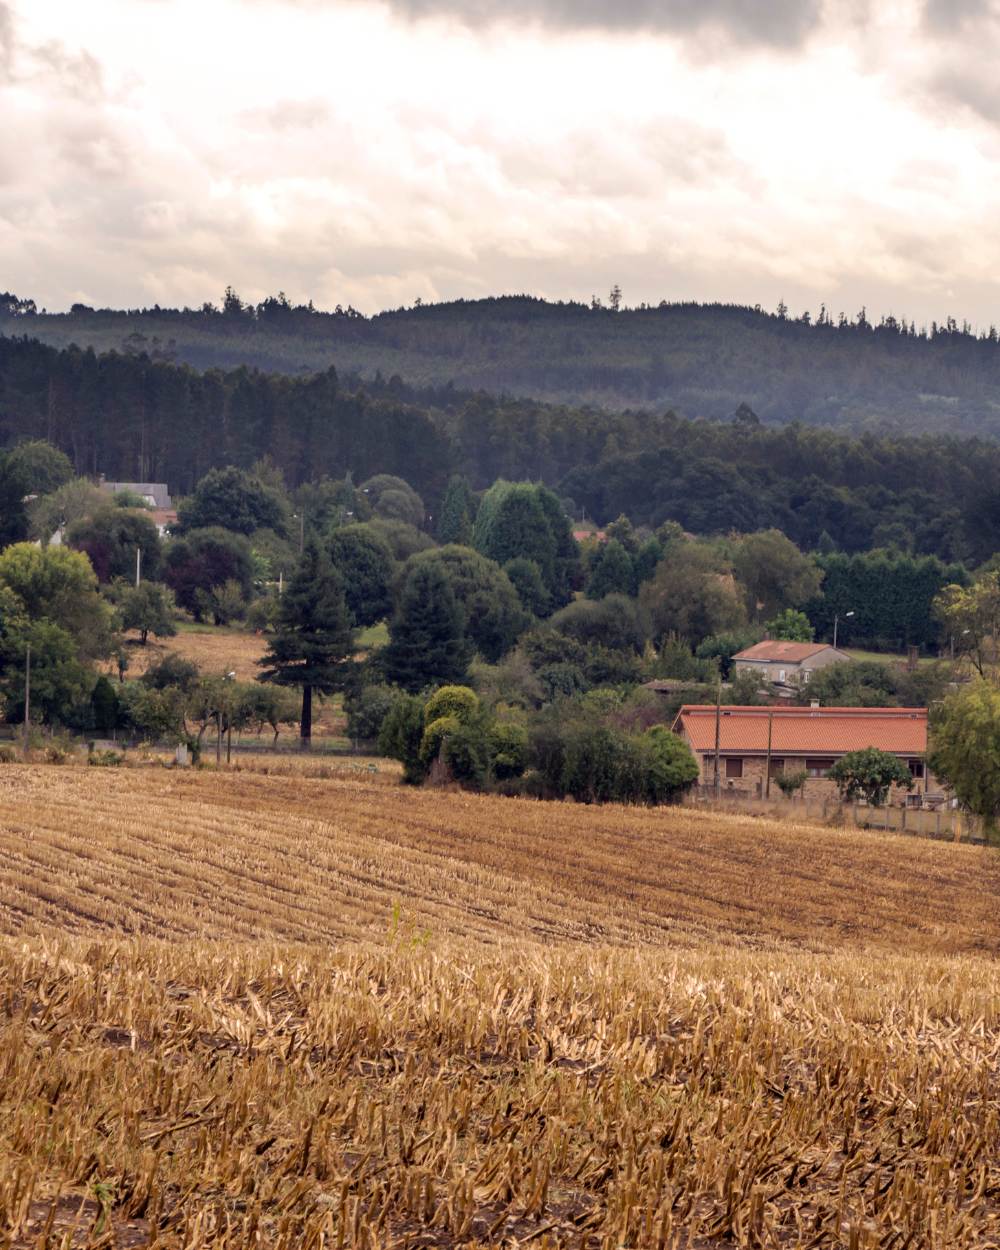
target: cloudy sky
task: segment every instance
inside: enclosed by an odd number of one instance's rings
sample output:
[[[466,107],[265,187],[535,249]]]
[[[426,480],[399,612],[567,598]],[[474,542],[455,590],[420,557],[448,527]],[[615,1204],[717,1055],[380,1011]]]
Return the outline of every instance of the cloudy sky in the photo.
[[[100,305],[199,304],[232,283],[246,299],[278,291],[325,306],[350,302],[368,312],[403,302],[516,291],[583,300],[620,282],[627,302],[700,299],[839,309],[1000,322],[996,281],[1000,271],[1000,0],[90,0],[0,0],[0,286],[56,310],[77,300]]]

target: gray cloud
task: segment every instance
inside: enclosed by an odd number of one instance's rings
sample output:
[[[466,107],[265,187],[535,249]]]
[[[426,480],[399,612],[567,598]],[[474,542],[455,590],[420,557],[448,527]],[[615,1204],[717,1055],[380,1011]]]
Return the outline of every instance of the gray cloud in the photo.
[[[923,15],[923,24],[930,32],[950,34],[960,30],[969,23],[988,17],[996,11],[993,0],[925,0]]]
[[[996,65],[1000,49],[1000,0],[925,0],[922,15],[922,27],[927,36],[922,57],[922,84],[925,92],[934,102],[960,106],[993,124],[1000,122],[1000,85],[997,80]]]
[[[13,18],[8,5],[0,1],[0,81],[6,81],[11,76],[14,48],[14,37]]]
[[[685,35],[713,31],[741,44],[761,44],[781,48],[797,47],[818,27],[822,18],[822,0],[686,0],[386,0],[393,10],[411,19],[448,15],[472,26],[506,23],[537,24],[554,28],[619,32],[645,31]],[[308,4],[322,4],[325,0],[303,0]]]

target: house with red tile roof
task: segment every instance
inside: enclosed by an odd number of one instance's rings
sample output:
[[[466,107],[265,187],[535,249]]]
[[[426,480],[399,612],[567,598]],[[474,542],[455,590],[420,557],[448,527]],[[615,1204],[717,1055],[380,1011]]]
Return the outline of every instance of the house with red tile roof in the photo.
[[[850,662],[851,658],[848,654],[825,643],[806,643],[775,640],[765,640],[736,654],[733,658],[735,672],[753,672],[763,681],[781,685],[801,685],[808,681],[813,672],[836,663]]]
[[[684,705],[679,712],[672,728],[687,742],[700,765],[702,785],[714,785],[716,753],[719,760],[720,790],[756,794],[766,792],[768,776],[804,771],[808,774],[804,789],[806,797],[835,797],[837,787],[825,777],[834,763],[846,753],[872,747],[897,756],[909,767],[917,793],[940,789],[927,770],[927,708],[775,707],[737,706]],[[892,796],[898,801],[906,791],[900,791]]]

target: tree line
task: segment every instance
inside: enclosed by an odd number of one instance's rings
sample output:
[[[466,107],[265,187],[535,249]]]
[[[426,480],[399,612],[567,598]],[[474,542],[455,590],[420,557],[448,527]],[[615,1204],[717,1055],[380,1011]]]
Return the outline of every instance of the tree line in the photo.
[[[11,334],[27,332],[60,348],[74,343],[103,352],[144,353],[206,369],[232,370],[242,365],[291,374],[322,372],[334,364],[343,375],[400,375],[419,385],[532,396],[558,403],[676,410],[694,418],[721,419],[745,400],[768,423],[801,422],[859,431],[875,428],[994,435],[999,430],[994,401],[1000,373],[996,328],[977,330],[948,316],[920,326],[899,311],[874,319],[863,309],[847,314],[822,308],[793,316],[783,302],[772,312],[756,306],[662,302],[629,308],[620,291],[604,301],[554,303],[521,295],[398,308],[368,318],[349,306],[322,313],[310,303],[294,304],[281,293],[250,305],[230,288],[220,301],[196,308],[95,309],[78,303],[65,314],[47,314],[28,298],[0,294],[0,328]]]
[[[498,479],[543,481],[557,493],[570,516],[608,522],[622,514],[651,529],[673,520],[700,536],[778,528],[804,549],[853,554],[877,547],[952,562],[983,563],[1000,547],[1000,446],[947,436],[845,435],[795,424],[776,429],[762,424],[746,404],[725,421],[688,421],[670,412],[605,412],[440,388],[420,390],[395,378],[366,383],[340,378],[334,370],[294,378],[245,369],[200,371],[142,354],[57,350],[32,340],[0,337],[0,446],[42,437],[65,452],[77,473],[136,481],[163,480],[178,495],[190,494],[207,471],[229,465],[247,469],[266,456],[290,486],[350,474],[358,481],[382,472],[407,479],[436,514],[451,474],[461,472],[476,491]],[[17,483],[0,481],[4,512],[18,511]]]

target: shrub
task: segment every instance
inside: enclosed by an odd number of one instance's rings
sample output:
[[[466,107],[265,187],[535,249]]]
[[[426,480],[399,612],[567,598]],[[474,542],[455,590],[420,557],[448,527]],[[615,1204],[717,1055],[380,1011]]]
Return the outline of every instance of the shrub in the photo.
[[[189,693],[199,681],[200,673],[197,665],[175,653],[168,653],[156,664],[149,667],[139,679],[145,687],[156,690],[163,690],[172,686]]]
[[[17,758],[17,754],[13,747],[6,745],[0,745],[0,764],[10,764],[16,762]]]
[[[786,798],[790,798],[803,787],[808,777],[807,771],[803,769],[792,772],[780,772],[772,778]]]
[[[399,760],[404,766],[403,781],[407,784],[420,784],[426,776],[426,769],[421,759],[421,745],[424,729],[424,702],[417,696],[405,694],[400,696],[384,719],[378,737],[378,750],[382,755]]]
[[[382,684],[363,686],[349,693],[345,699],[344,706],[347,717],[347,735],[353,740],[374,741],[378,739],[384,721],[401,696],[401,692],[396,688]]]
[[[456,732],[462,723],[456,715],[448,715],[440,716],[431,721],[427,721],[425,709],[425,726],[422,736],[419,751],[419,758],[425,769],[429,768],[439,754],[442,745],[445,739]]]
[[[485,721],[478,719],[470,723],[456,722],[448,731],[443,741],[443,757],[455,779],[462,784],[478,789],[484,787],[489,780],[491,772],[491,745],[489,731]]]
[[[119,767],[123,765],[125,761],[125,757],[122,753],[111,750],[106,750],[102,751],[93,751],[88,754],[88,765],[95,767]]]
[[[424,708],[425,720],[428,725],[442,717],[452,716],[461,721],[466,721],[479,710],[479,701],[474,691],[468,687],[459,685],[448,685],[440,687],[428,700]]]
[[[505,781],[518,777],[524,772],[528,758],[528,734],[525,727],[518,724],[498,722],[491,727],[489,733],[489,749],[492,775],[499,781]]]
[[[641,740],[646,745],[648,752],[646,763],[646,791],[648,801],[654,805],[673,802],[698,779],[699,769],[696,759],[687,744],[665,726],[659,725],[648,729]]]

